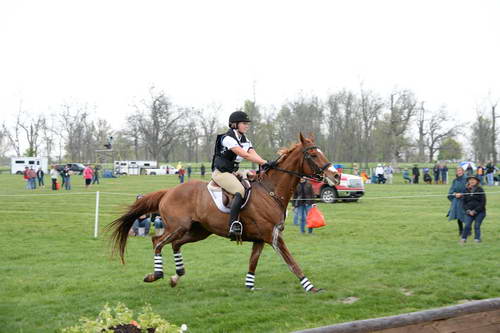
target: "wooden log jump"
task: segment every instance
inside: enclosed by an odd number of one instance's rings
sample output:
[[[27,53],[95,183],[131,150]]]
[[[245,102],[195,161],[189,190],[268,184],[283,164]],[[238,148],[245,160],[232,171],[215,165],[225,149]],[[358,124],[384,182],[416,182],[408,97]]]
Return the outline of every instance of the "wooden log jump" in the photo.
[[[334,325],[302,330],[294,333],[364,333],[368,332],[385,333],[486,333],[500,332],[500,298],[494,298],[478,301],[474,301],[459,305],[440,308],[387,317],[349,322]]]

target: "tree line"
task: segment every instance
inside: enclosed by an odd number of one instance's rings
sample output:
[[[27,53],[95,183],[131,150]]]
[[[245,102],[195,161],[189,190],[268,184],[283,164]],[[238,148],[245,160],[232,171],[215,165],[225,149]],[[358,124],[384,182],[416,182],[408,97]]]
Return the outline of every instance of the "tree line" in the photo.
[[[496,105],[492,104],[490,112],[477,112],[473,124],[468,128],[452,117],[446,108],[430,109],[409,90],[394,90],[387,96],[383,97],[373,91],[362,88],[358,91],[344,89],[332,93],[324,99],[314,96],[299,95],[277,108],[261,106],[250,100],[244,101],[241,109],[249,114],[252,124],[248,136],[261,155],[269,159],[281,148],[296,142],[299,132],[314,137],[317,143],[332,161],[357,162],[365,165],[369,162],[432,162],[436,160],[454,160],[464,158],[464,147],[459,137],[467,128],[472,133],[467,139],[472,149],[474,159],[483,162],[497,159]],[[148,96],[134,106],[134,111],[126,116],[126,125],[116,130],[107,120],[94,116],[95,111],[92,107],[75,103],[62,105],[58,112],[48,115],[40,114],[32,116],[20,109],[17,113],[15,122],[11,124],[3,123],[0,130],[0,155],[5,161],[7,152],[12,151],[18,156],[49,156],[52,162],[66,162],[103,163],[105,158],[95,150],[105,150],[104,146],[112,136],[112,148],[116,160],[142,160],[200,162],[211,161],[216,134],[227,131],[227,123],[219,118],[222,108],[216,104],[200,109],[174,105],[169,96],[162,91],[151,88]]]

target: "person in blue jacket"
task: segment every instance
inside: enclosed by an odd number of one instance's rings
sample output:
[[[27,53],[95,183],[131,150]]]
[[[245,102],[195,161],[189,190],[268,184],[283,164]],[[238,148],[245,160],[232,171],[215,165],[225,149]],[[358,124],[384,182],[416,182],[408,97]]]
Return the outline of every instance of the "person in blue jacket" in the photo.
[[[456,172],[456,178],[454,179],[448,192],[448,199],[450,200],[451,204],[450,208],[447,215],[449,221],[457,219],[457,222],[459,231],[459,235],[463,235],[463,223],[466,218],[463,199],[466,188],[467,180],[464,174],[464,169],[461,167],[457,167]]]

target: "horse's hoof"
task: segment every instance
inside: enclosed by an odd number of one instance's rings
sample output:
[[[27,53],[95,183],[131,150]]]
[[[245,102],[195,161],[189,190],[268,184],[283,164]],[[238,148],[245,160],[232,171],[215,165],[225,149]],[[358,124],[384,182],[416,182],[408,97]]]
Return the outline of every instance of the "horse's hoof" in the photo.
[[[309,291],[312,293],[318,293],[324,291],[324,289],[314,287]]]
[[[148,283],[153,282],[159,279],[162,279],[163,277],[163,272],[154,272],[153,274],[149,274],[145,276],[143,281]]]
[[[181,276],[175,275],[173,276],[171,276],[170,281],[170,285],[172,288],[176,287],[177,284],[180,277]]]

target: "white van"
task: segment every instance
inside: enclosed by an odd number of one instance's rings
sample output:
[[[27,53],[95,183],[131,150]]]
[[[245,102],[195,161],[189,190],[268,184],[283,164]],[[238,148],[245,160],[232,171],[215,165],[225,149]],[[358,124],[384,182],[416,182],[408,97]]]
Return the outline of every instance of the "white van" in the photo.
[[[32,168],[36,171],[41,167],[45,174],[49,173],[48,172],[48,158],[44,157],[12,157],[11,160],[11,174],[23,174],[25,167]]]
[[[141,169],[154,168],[158,165],[156,161],[114,161],[114,169],[116,174],[125,175],[141,175]]]

